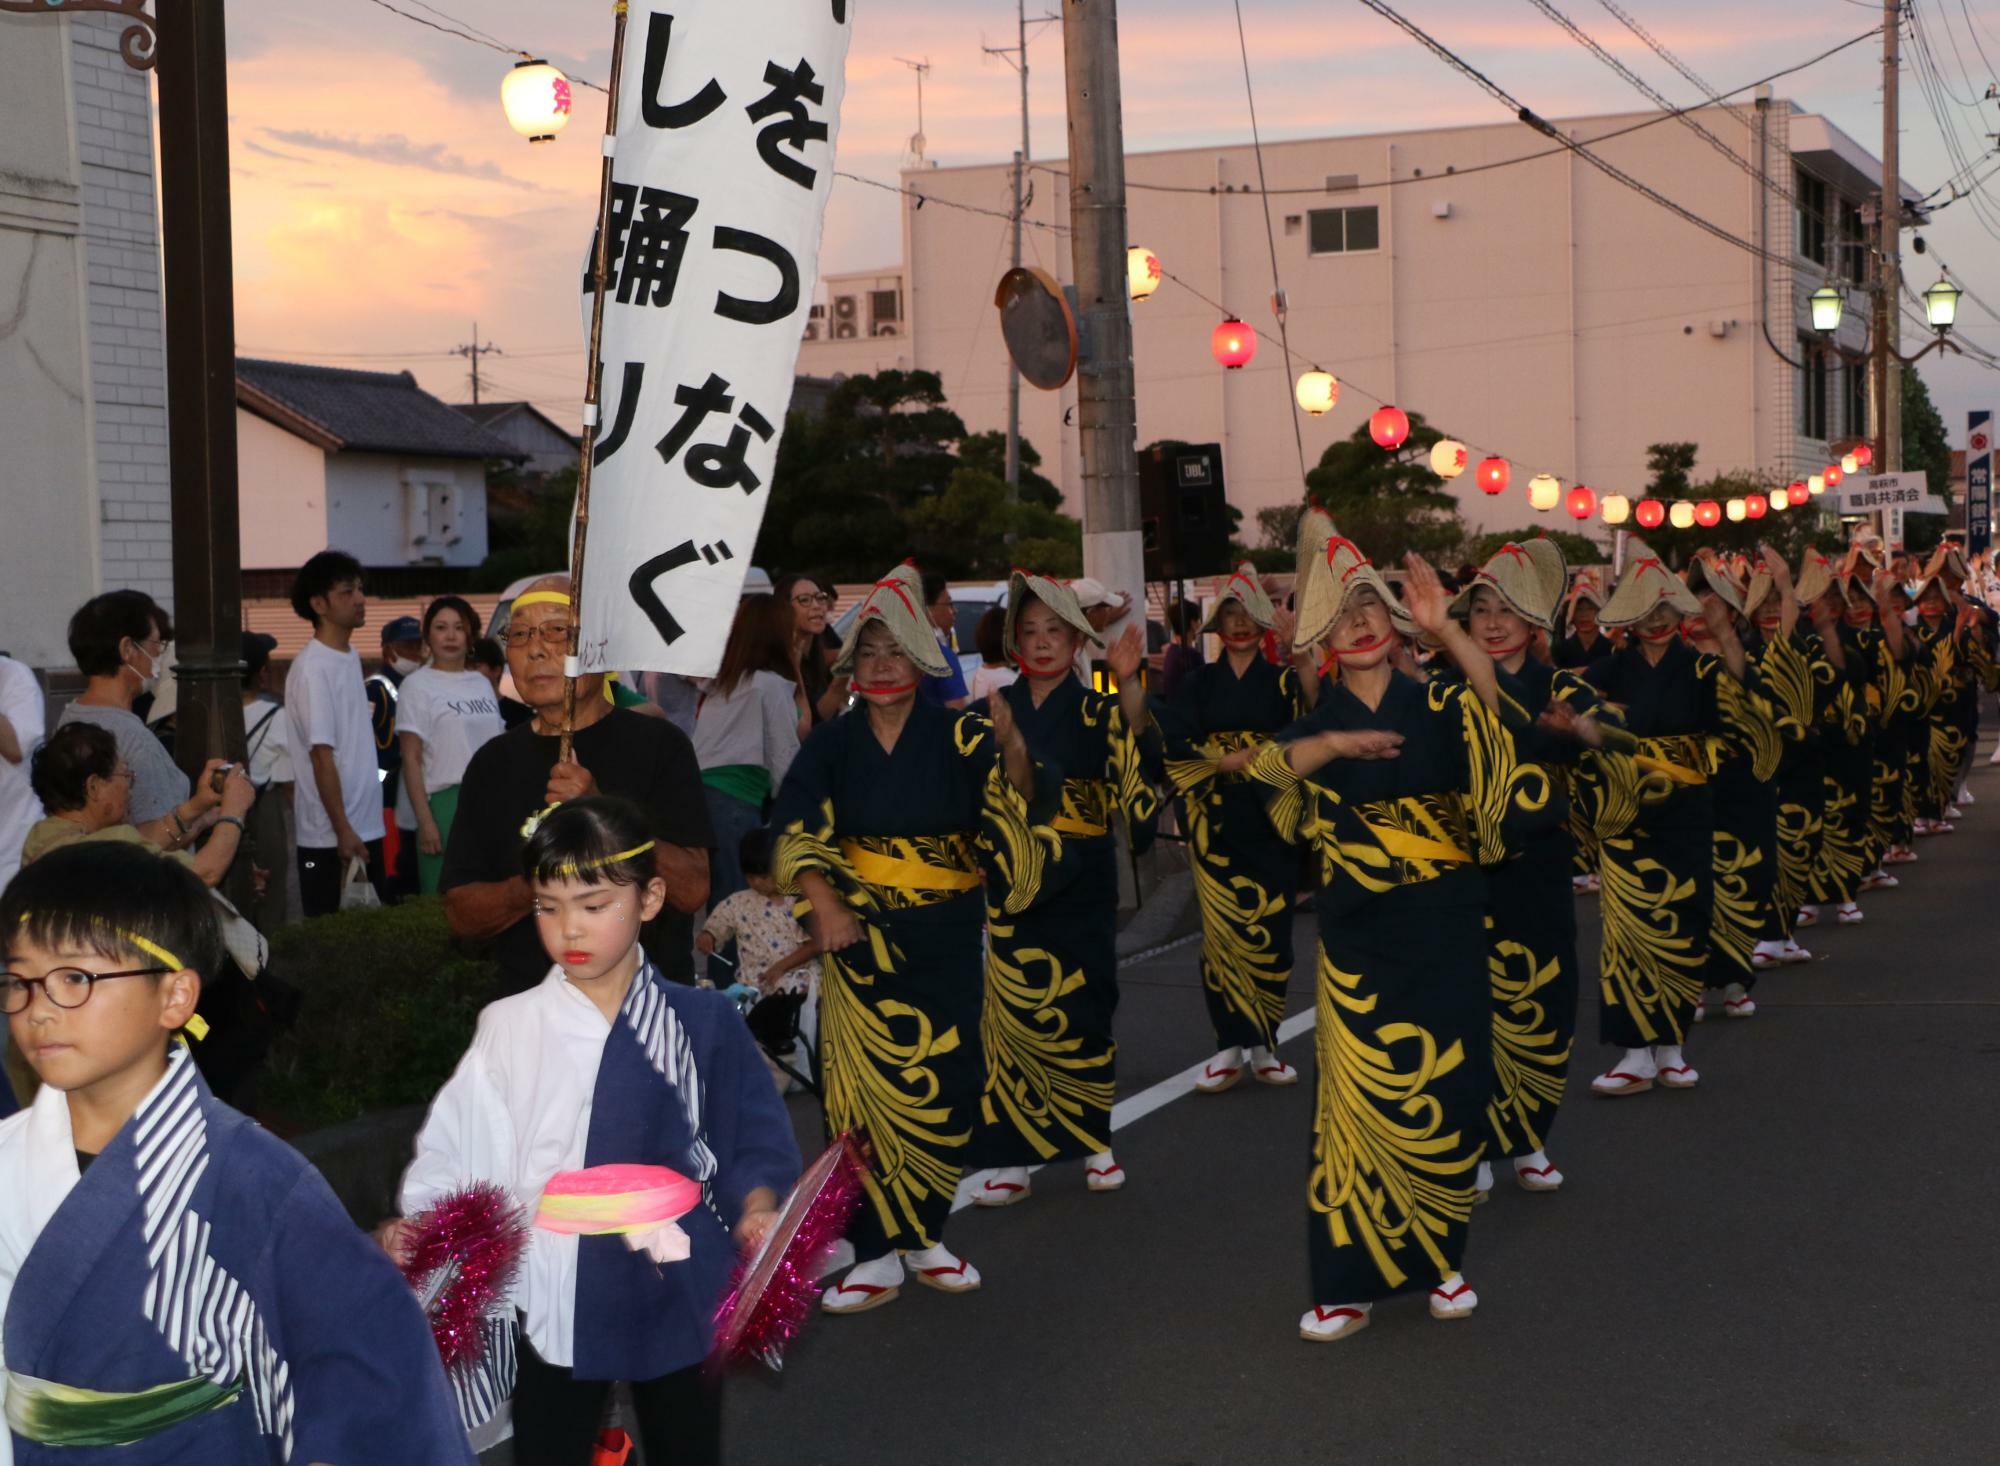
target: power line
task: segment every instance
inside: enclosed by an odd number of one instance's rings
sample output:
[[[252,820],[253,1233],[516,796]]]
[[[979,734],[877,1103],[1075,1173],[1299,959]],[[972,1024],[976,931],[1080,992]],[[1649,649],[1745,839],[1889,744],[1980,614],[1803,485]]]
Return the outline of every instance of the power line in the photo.
[[[1299,410],[1292,388],[1296,375],[1293,365],[1287,324],[1288,308],[1280,278],[1274,226],[1271,219],[1266,177],[1240,0],[1232,0],[1235,15],[1260,193],[1271,268],[1273,293],[1272,305],[1279,326],[1280,342],[1286,365],[1286,379],[1282,386],[1285,393],[1289,419],[1294,432],[1301,482],[1305,479],[1306,470],[1302,431],[1298,418]]]
[[[1613,0],[1599,0],[1599,4],[1637,38],[1712,101],[1719,103],[1724,99],[1700,76],[1656,38],[1641,24]]]

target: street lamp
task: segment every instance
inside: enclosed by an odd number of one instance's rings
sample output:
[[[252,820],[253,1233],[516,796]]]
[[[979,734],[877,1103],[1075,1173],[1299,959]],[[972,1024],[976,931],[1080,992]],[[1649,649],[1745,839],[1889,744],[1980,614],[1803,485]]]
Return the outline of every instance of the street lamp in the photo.
[[[1948,278],[1942,277],[1923,295],[1928,323],[1942,335],[1951,329],[1955,322],[1956,308],[1962,292],[1950,283]]]
[[[551,141],[569,123],[572,107],[571,83],[561,71],[541,58],[519,62],[504,78],[501,87],[501,101],[510,125],[532,144]]]
[[[1809,304],[1813,328],[1824,334],[1831,334],[1839,329],[1843,315],[1845,302],[1843,292],[1830,282],[1809,296]]]

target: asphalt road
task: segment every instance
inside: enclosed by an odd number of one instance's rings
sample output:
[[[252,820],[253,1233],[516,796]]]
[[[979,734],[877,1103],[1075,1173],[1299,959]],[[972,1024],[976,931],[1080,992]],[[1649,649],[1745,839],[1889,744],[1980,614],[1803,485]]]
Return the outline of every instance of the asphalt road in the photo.
[[[1090,1463],[1553,1462],[1662,1463],[1967,1462],[2000,1460],[1993,1321],[2000,1296],[1987,1242],[1996,1199],[1992,1088],[2000,1081],[2000,1001],[1992,982],[2000,781],[1979,758],[1973,805],[1953,835],[1924,840],[1900,890],[1865,897],[1866,924],[1801,933],[1820,960],[1765,975],[1756,1019],[1706,1022],[1688,1051],[1704,1078],[1699,1090],[1594,1100],[1586,1082],[1613,1054],[1595,1045],[1595,898],[1581,902],[1586,997],[1570,1093],[1550,1149],[1569,1180],[1554,1196],[1502,1187],[1475,1218],[1465,1272],[1483,1301],[1472,1319],[1432,1321],[1419,1297],[1379,1306],[1369,1331],[1333,1346],[1300,1341],[1295,1320],[1307,1306],[1304,1187],[1311,1107],[1310,1032],[1286,1047],[1305,1083],[1177,1099],[1120,1132],[1115,1149],[1132,1179],[1121,1193],[1090,1195],[1075,1164],[1039,1173],[1033,1199],[1005,1211],[959,1213],[947,1239],[985,1274],[981,1292],[951,1297],[915,1287],[873,1314],[815,1320],[780,1375],[738,1376],[726,1404],[730,1460],[791,1466]],[[1127,968],[1119,1017],[1121,1096],[1138,1093],[1206,1056],[1210,1046],[1190,944]],[[1310,922],[1303,922],[1292,1009],[1310,1007]],[[817,1140],[817,1112],[796,1104],[802,1139]]]

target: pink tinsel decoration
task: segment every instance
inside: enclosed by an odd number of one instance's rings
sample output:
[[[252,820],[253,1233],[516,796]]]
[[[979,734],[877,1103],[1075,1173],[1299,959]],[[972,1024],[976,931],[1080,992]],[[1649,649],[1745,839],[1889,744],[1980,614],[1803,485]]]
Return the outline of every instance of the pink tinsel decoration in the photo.
[[[708,1361],[711,1371],[754,1360],[781,1371],[785,1349],[795,1339],[818,1301],[823,1267],[860,1203],[865,1164],[860,1139],[851,1131],[839,1136],[799,1180],[758,1250],[741,1264],[716,1314],[715,1341]]]
[[[403,1274],[424,1302],[442,1360],[448,1369],[474,1367],[482,1361],[485,1347],[485,1322],[505,1300],[521,1261],[528,1234],[527,1223],[505,1188],[483,1181],[446,1195],[412,1222],[415,1233]]]

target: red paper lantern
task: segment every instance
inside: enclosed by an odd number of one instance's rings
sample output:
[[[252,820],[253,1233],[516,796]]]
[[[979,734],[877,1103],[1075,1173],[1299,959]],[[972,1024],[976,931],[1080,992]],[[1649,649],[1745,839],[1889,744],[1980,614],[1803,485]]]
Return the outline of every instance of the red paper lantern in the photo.
[[[1489,495],[1498,494],[1505,490],[1510,480],[1510,466],[1504,458],[1496,456],[1483,459],[1475,470],[1476,480],[1480,488]]]
[[[1786,491],[1789,504],[1794,507],[1805,505],[1811,497],[1808,486],[1803,482],[1792,482]]]
[[[1753,493],[1745,496],[1745,510],[1747,518],[1753,520],[1761,519],[1767,513],[1768,503],[1766,496],[1762,494]]]
[[[1644,529],[1655,529],[1665,521],[1665,508],[1660,500],[1647,498],[1639,502],[1634,512],[1635,521]]]
[[[1853,455],[1859,464],[1865,467],[1871,465],[1873,458],[1872,447],[1864,443],[1856,445],[1852,451]]]
[[[1212,351],[1216,360],[1226,369],[1241,369],[1254,358],[1257,348],[1256,333],[1242,321],[1232,317],[1217,325],[1212,336]]]
[[[1843,481],[1844,474],[1838,463],[1828,465],[1824,471],[1824,481],[1829,488],[1836,487]]]
[[[1586,486],[1578,485],[1569,490],[1566,500],[1566,509],[1571,517],[1578,520],[1588,519],[1595,511],[1597,502],[1596,493]]]
[[[1700,501],[1696,506],[1695,511],[1696,523],[1704,528],[1713,527],[1719,523],[1722,517],[1721,506],[1715,501]]]
[[[1395,406],[1383,405],[1370,416],[1369,429],[1371,437],[1376,444],[1386,450],[1392,450],[1401,446],[1408,436],[1409,424],[1408,415]]]

